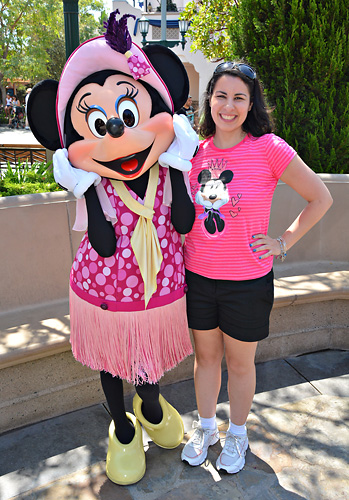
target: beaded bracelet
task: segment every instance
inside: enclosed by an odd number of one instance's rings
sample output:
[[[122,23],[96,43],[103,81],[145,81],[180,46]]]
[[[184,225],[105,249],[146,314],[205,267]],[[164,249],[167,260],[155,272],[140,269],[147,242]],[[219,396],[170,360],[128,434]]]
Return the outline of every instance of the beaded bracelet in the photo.
[[[285,241],[283,237],[281,236],[277,238],[278,243],[279,242],[281,254],[280,252],[280,255],[276,257],[280,259],[282,263],[285,259],[287,255],[287,246]]]

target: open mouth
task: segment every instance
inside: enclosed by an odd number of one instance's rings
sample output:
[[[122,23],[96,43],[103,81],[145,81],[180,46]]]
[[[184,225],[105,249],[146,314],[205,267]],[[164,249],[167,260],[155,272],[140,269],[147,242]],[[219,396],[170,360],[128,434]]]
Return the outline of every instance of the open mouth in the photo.
[[[149,147],[142,151],[135,153],[131,155],[120,158],[110,161],[104,162],[94,159],[95,162],[102,165],[107,168],[129,178],[133,177],[140,171],[146,160],[153,145],[152,143]]]
[[[235,117],[235,116],[228,115],[222,114],[220,115],[223,120],[228,121],[233,121]]]

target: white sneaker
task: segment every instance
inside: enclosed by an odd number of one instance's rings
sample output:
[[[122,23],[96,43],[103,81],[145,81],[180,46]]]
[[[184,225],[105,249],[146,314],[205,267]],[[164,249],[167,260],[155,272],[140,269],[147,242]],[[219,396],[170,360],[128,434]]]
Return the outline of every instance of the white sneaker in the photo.
[[[223,469],[230,473],[237,473],[244,467],[245,463],[245,459],[246,451],[248,447],[248,440],[247,435],[243,436],[235,435],[229,432],[227,432],[223,449],[219,456],[217,460],[216,465],[217,470]]]
[[[203,429],[196,420],[193,424],[193,428],[195,429],[194,433],[184,447],[181,454],[181,458],[183,461],[187,461],[190,465],[195,466],[202,464],[205,460],[207,456],[208,447],[215,444],[219,439],[219,435],[217,425],[216,425],[215,429]]]

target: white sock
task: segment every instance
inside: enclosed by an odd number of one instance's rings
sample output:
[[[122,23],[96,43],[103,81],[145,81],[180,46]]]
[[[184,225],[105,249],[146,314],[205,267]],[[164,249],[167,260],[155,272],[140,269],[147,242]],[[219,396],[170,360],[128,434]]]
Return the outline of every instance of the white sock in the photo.
[[[214,430],[216,427],[216,415],[210,418],[203,418],[199,416],[199,425],[204,429],[210,429]]]
[[[247,433],[246,424],[240,425],[235,425],[230,419],[229,421],[229,425],[228,432],[238,436],[243,436],[247,435]]]

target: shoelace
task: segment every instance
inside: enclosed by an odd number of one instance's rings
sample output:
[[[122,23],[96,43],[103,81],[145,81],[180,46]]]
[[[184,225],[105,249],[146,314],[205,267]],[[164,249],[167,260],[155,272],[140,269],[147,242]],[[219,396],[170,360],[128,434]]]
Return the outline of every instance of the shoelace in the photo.
[[[244,440],[246,439],[245,435],[240,437],[230,433],[229,434],[227,433],[226,435],[224,447],[224,452],[232,456],[234,456],[237,452],[240,457],[242,456],[241,450],[243,449]]]
[[[193,427],[195,430],[193,435],[191,441],[194,445],[201,445],[202,442],[205,441],[206,436],[208,436],[212,433],[212,429],[203,429],[199,424],[199,422],[195,421],[193,423]]]

